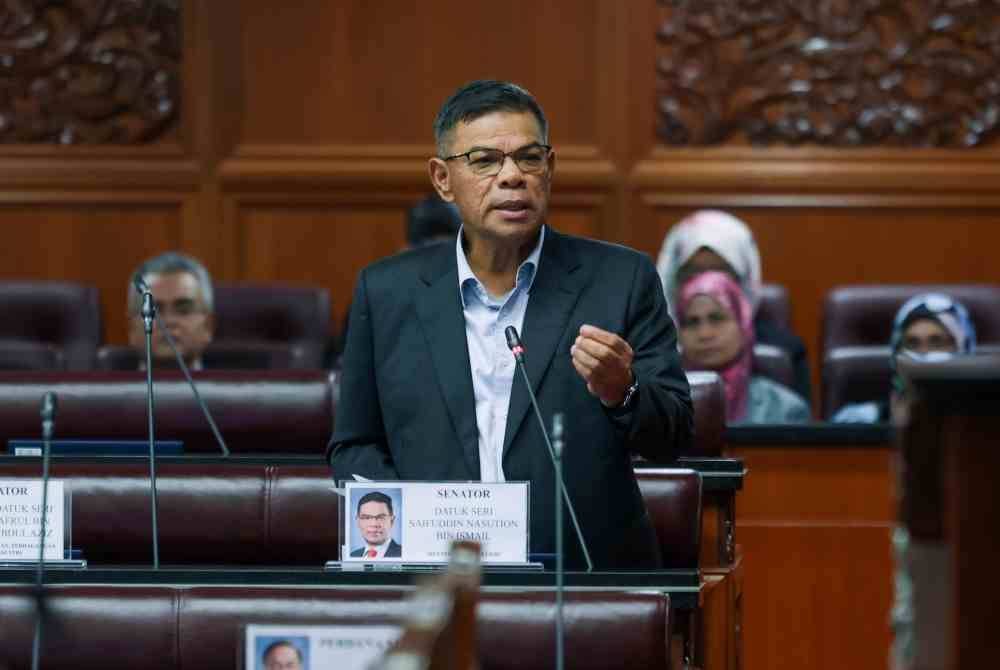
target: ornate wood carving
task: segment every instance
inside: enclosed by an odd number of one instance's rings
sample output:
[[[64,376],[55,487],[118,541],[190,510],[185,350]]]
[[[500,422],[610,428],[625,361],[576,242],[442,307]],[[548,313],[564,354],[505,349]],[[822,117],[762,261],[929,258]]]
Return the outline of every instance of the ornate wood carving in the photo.
[[[180,0],[0,0],[0,143],[121,144],[148,142],[161,134],[175,121],[179,110],[181,46],[180,29]]]
[[[669,0],[661,0],[661,22],[657,33],[658,135],[665,144],[674,146],[707,145],[748,141],[754,144],[816,144],[842,147],[885,146],[977,147],[995,140],[1000,122],[1000,4],[994,0]]]

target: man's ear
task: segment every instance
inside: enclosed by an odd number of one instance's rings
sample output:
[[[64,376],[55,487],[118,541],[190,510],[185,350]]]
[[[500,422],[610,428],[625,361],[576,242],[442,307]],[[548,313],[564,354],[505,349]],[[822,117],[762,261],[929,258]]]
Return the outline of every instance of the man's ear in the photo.
[[[454,202],[454,195],[451,190],[450,183],[450,174],[447,164],[442,159],[435,157],[431,157],[428,162],[429,175],[433,186],[442,200],[446,202]]]

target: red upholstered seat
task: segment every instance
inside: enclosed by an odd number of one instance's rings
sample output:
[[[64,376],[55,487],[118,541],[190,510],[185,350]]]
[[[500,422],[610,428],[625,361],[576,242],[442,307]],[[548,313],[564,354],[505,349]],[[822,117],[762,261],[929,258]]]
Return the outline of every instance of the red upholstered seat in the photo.
[[[322,366],[324,350],[330,333],[330,298],[328,290],[320,287],[269,283],[234,283],[218,282],[215,286],[215,330],[214,344],[231,348],[265,343],[285,345],[299,349],[298,364],[303,367],[318,368]]]
[[[243,372],[206,371],[194,374],[201,396],[210,409],[232,452],[287,453],[322,455],[332,432],[334,416],[333,372],[300,370]],[[40,431],[38,412],[40,399],[46,391],[54,391],[59,398],[59,411],[56,421],[56,438],[145,439],[147,434],[145,374],[139,372],[13,373],[0,373],[0,448],[5,448],[10,438],[38,438]],[[157,438],[183,441],[186,452],[219,453],[219,448],[182,374],[175,371],[156,371],[155,378]]]
[[[99,294],[95,287],[66,282],[48,281],[0,281],[0,340],[49,345],[59,352],[66,367],[71,370],[83,370],[92,368],[96,350],[103,336]]]
[[[771,283],[765,283],[760,286],[757,317],[773,323],[783,329],[787,330],[791,328],[791,310],[790,301],[787,290],[783,285]]]
[[[354,624],[401,622],[409,610],[406,590],[314,587],[258,588],[161,586],[52,586],[47,589],[46,604],[47,620],[40,666],[55,670],[84,670],[113,667],[159,670],[236,670],[243,626],[247,623]],[[568,592],[565,600],[566,667],[572,670],[669,669],[671,614],[669,595],[650,592]],[[514,589],[503,592],[483,592],[477,610],[477,649],[482,668],[529,670],[553,667],[554,595]],[[29,668],[35,612],[31,587],[0,586],[0,667]]]

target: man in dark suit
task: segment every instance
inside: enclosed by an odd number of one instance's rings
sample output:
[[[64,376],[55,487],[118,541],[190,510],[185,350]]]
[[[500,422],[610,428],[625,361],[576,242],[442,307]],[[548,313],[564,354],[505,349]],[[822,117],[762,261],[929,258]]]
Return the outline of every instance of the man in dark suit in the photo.
[[[669,460],[692,439],[692,410],[687,382],[679,364],[675,333],[655,269],[647,257],[627,248],[560,234],[545,225],[556,155],[548,144],[548,124],[540,107],[527,91],[506,82],[476,81],[461,88],[443,105],[435,123],[437,155],[429,160],[430,177],[441,199],[457,205],[464,225],[456,243],[433,245],[385,259],[363,270],[356,284],[344,357],[341,399],[328,456],[337,479],[357,474],[376,479],[530,481],[531,552],[553,552],[554,476],[540,428],[530,413],[528,395],[503,337],[506,326],[521,330],[528,375],[544,415],[562,411],[566,417],[565,480],[596,568],[656,568],[660,563],[658,544],[632,472],[631,452],[659,461]],[[567,566],[581,566],[582,552],[567,525]]]
[[[395,520],[392,499],[388,496],[381,492],[376,491],[365,494],[358,502],[357,515],[357,522],[361,535],[365,542],[365,546],[351,552],[350,557],[363,557],[371,559],[390,558],[402,558],[402,546],[394,541],[391,536],[391,531]]]

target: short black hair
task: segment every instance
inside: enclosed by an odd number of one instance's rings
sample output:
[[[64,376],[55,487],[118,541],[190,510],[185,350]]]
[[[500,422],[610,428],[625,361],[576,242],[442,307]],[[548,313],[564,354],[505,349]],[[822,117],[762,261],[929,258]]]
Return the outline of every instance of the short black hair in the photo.
[[[270,654],[278,648],[283,647],[290,647],[295,651],[299,662],[302,663],[303,659],[302,653],[298,646],[289,640],[285,639],[276,641],[267,646],[264,651],[261,658],[266,664],[266,660]]]
[[[462,224],[461,217],[457,208],[454,204],[443,201],[437,194],[432,194],[423,199],[411,208],[407,215],[407,226],[406,233],[407,243],[414,247],[437,241],[441,238],[456,236]]]
[[[435,120],[434,129],[436,147],[440,157],[445,157],[447,136],[461,122],[470,122],[482,116],[498,111],[511,112],[531,112],[538,121],[543,143],[548,143],[548,122],[539,104],[527,90],[510,82],[491,80],[476,80],[463,85],[450,96],[442,106]]]
[[[393,507],[391,498],[382,492],[376,491],[365,494],[358,502],[358,514],[360,514],[361,507],[365,504],[371,502],[384,503],[388,508],[389,514],[393,515]]]

